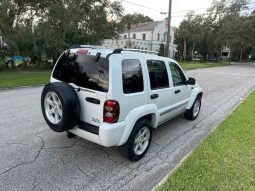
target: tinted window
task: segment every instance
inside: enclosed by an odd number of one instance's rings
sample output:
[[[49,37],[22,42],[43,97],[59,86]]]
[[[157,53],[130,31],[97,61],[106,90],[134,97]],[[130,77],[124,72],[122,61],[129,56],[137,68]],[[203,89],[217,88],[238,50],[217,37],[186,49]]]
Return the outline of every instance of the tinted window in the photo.
[[[169,86],[169,81],[166,67],[164,62],[162,61],[150,60],[146,62],[148,67],[150,80],[151,88],[152,90],[157,89],[168,88]]]
[[[141,92],[144,90],[143,78],[141,65],[140,60],[132,59],[127,59],[122,61],[122,69],[123,87],[123,92],[126,94]]]
[[[91,55],[75,54],[63,54],[60,59],[53,73],[53,77],[59,80],[69,83],[73,83],[80,87],[106,92],[108,91],[109,75],[109,65],[106,59],[105,58],[101,58],[97,61],[96,62],[96,57]]]
[[[173,85],[176,86],[186,85],[186,79],[183,73],[179,67],[175,63],[171,63],[169,64],[170,68],[173,81]]]

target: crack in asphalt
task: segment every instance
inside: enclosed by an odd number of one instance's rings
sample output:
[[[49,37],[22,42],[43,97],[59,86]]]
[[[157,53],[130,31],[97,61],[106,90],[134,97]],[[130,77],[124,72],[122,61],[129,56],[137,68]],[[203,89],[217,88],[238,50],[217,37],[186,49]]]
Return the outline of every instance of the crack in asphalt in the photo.
[[[152,144],[156,145],[156,149],[159,147],[153,155],[147,155],[146,160],[140,162],[136,165],[132,165],[132,163],[118,163],[128,168],[123,171],[119,177],[112,171],[108,172],[114,176],[109,183],[105,190],[113,189],[115,190],[119,190],[125,186],[133,186],[127,184],[141,174],[141,171],[149,172],[154,169],[158,169],[161,165],[165,166],[168,165],[169,167],[174,166],[180,162],[182,157],[186,152],[194,149],[198,144],[214,127],[211,127],[219,123],[224,119],[228,112],[226,114],[224,110],[229,111],[228,108],[232,108],[237,105],[237,103],[241,101],[240,96],[244,97],[248,93],[247,91],[255,88],[254,83],[249,82],[246,87],[235,90],[232,89],[234,96],[230,96],[227,100],[224,101],[219,99],[216,103],[208,104],[208,114],[194,124],[187,130],[183,132],[178,131],[171,139],[161,144],[156,140],[152,140]],[[45,141],[43,137],[38,135],[44,132],[49,131],[49,128],[42,131],[38,133],[34,136],[40,139],[39,149],[34,157],[31,161],[21,163],[14,166],[0,173],[0,177],[18,167],[24,166],[27,164],[31,164],[37,161],[43,150],[47,151],[53,149],[70,149],[74,147],[82,147],[89,151],[99,151],[106,153],[106,161],[114,163],[119,162],[115,160],[115,155],[111,155],[111,152],[103,147],[93,148],[83,145],[79,144],[80,139],[76,140],[68,146],[45,147]],[[98,176],[95,172],[89,171],[90,172],[84,171],[81,166],[77,166],[77,168],[83,175],[89,176],[89,181],[85,184],[91,187],[91,183],[93,183]],[[201,135],[202,139],[196,141],[192,141],[190,147],[180,138],[187,136],[192,136],[192,139],[199,136]],[[203,123],[213,115],[221,120],[215,121],[214,119],[211,123],[206,123],[206,128],[204,128]],[[173,143],[177,142],[179,140],[181,148],[176,146],[170,149],[166,150],[166,148]],[[0,148],[2,144],[3,145],[19,145],[26,146],[30,144],[18,143],[0,143]],[[62,156],[60,159],[66,169],[67,167],[67,163]],[[38,125],[46,123],[40,123],[26,119],[23,119]],[[76,157],[84,152],[80,151],[74,153]],[[33,181],[33,190],[38,186]],[[157,129],[157,131],[165,133],[164,129]],[[174,154],[174,156],[170,158],[170,162],[168,157],[163,157]],[[184,149],[184,152],[178,153],[178,149]],[[193,135],[192,131],[196,132],[197,130],[200,132]],[[207,99],[209,99],[209,95],[203,96]],[[227,107],[222,109],[223,111],[219,110],[226,105]],[[243,91],[247,92],[244,96],[242,93]],[[151,162],[152,162],[152,165],[145,165]],[[96,152],[95,155],[98,155],[99,152]],[[216,106],[217,102],[220,105]],[[159,154],[163,154],[162,156]]]
[[[181,137],[186,134],[187,134],[195,129],[199,129],[205,132],[206,133],[210,132],[199,128],[202,128],[198,126],[201,122],[203,122],[210,116],[214,113],[218,111],[221,107],[229,103],[233,98],[234,97],[231,97],[228,99],[223,103],[219,105],[215,108],[212,108],[212,111],[202,119],[192,126],[192,128],[184,132],[183,132],[178,136],[177,136],[165,145],[156,153],[156,157],[161,159],[161,160],[169,165],[173,164],[177,164],[181,161],[179,160],[174,160],[170,162],[163,160],[162,159],[159,155],[161,152],[171,144],[174,142],[175,142]],[[128,176],[125,175],[128,175],[134,168],[132,168],[131,170],[122,176],[117,180],[112,184],[114,184],[120,180],[123,180],[125,185],[128,182],[130,181],[128,180],[125,181],[124,178]],[[152,159],[155,156],[153,156],[136,167],[135,168],[137,169],[138,169]],[[243,91],[248,88],[244,88],[236,92],[239,92],[237,93],[243,92]],[[105,189],[106,190],[108,190],[112,188],[112,186],[110,186]],[[153,140],[152,142],[157,145],[160,146],[160,145]],[[215,123],[213,122],[208,125],[210,126]],[[169,153],[169,154],[173,153],[176,149]],[[193,149],[194,149],[197,144],[195,144]],[[236,101],[234,105],[237,105],[235,104],[239,101]],[[131,177],[134,178],[138,175]],[[154,167],[155,166],[151,167],[154,168]],[[235,95],[237,95],[236,93]]]
[[[49,130],[48,129],[37,133],[35,136],[39,138],[40,138],[42,145],[34,159],[34,160],[26,162],[21,163],[14,166],[0,173],[0,176],[7,173],[16,168],[24,165],[33,163],[36,161],[40,154],[43,149],[45,150],[54,149],[69,149],[75,146],[78,146],[83,147],[89,150],[97,150],[104,151],[106,154],[108,159],[113,162],[117,162],[110,158],[110,156],[108,152],[102,149],[89,149],[88,147],[81,145],[75,143],[77,143],[81,140],[80,139],[76,140],[72,145],[63,147],[50,147],[46,148],[45,149],[44,144],[45,146],[44,139],[38,135]],[[217,112],[218,109],[229,102],[234,98],[230,97],[229,99],[220,105],[211,112],[205,117],[192,126],[192,128],[184,132],[183,132],[178,136],[177,136],[161,148],[156,154],[157,157],[159,157],[158,154],[160,153],[168,146],[172,143],[178,140],[179,138],[197,128],[199,129],[198,124],[204,121],[212,114],[216,112]],[[152,157],[149,159],[135,168],[138,169],[143,165],[149,161]],[[5,143],[3,144],[8,144],[26,145],[28,144],[16,143]],[[152,143],[156,144],[154,145],[160,146],[160,144],[156,143],[153,139]],[[243,90],[247,88],[240,89],[242,90],[237,91],[238,93],[243,91]],[[115,183],[116,182],[122,178],[121,176]],[[125,177],[126,175],[126,174],[122,176]],[[63,164],[65,164],[62,159]],[[127,174],[131,172],[129,170],[129,172]]]
[[[24,162],[16,165],[0,173],[0,177],[1,176],[9,172],[14,169],[16,169],[16,168],[27,164],[31,164],[35,162],[38,158],[39,157],[41,152],[43,149],[44,145],[44,141],[42,137],[38,136],[35,137],[38,137],[41,141],[41,145],[38,152],[37,153],[35,157],[32,161]]]

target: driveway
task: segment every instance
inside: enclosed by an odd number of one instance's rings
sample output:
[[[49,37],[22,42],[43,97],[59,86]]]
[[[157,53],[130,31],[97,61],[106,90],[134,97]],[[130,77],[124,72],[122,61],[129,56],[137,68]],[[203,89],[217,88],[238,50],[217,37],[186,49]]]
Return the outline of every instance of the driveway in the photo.
[[[43,87],[28,88],[0,91],[0,190],[55,190],[63,191],[71,190],[150,190],[187,154],[198,145],[205,136],[228,115],[231,111],[255,86],[255,65],[232,65],[230,66],[205,69],[200,69],[187,72],[187,76],[191,76],[196,78],[205,91],[201,113],[197,120],[191,122],[186,120],[181,116],[161,126],[154,132],[152,145],[146,156],[139,162],[130,162],[120,156],[118,152],[118,148],[105,148],[87,141],[79,138],[71,139],[66,138],[66,133],[57,134],[50,130],[43,119],[40,108],[40,95]]]

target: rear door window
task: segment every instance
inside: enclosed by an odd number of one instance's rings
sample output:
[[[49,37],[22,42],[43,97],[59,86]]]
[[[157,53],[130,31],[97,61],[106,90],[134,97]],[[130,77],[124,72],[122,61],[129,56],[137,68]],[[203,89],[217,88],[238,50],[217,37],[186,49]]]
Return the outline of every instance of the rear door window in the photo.
[[[169,80],[167,70],[164,61],[153,60],[149,60],[147,61],[147,65],[149,72],[150,82],[151,88],[152,90],[159,89],[168,88],[169,86]]]
[[[109,83],[109,64],[106,58],[101,57],[98,61],[95,56],[83,54],[64,53],[59,60],[53,73],[54,78],[67,83],[73,83],[78,86],[81,87],[99,91],[106,92],[108,91]]]
[[[144,89],[143,78],[142,69],[141,65],[140,60],[136,59],[126,59],[122,61],[122,73],[123,87],[123,91],[126,95],[127,94],[142,92]]]

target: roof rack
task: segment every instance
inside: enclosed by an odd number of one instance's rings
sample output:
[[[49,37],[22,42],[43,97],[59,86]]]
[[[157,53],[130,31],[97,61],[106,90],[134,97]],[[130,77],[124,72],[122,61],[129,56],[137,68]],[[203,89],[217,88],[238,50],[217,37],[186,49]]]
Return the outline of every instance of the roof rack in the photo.
[[[84,48],[97,49],[107,49],[105,47],[93,45],[73,45],[69,48],[73,49],[76,48]]]
[[[137,52],[141,53],[150,54],[156,55],[160,55],[159,52],[146,50],[136,49],[123,49],[123,51]]]

